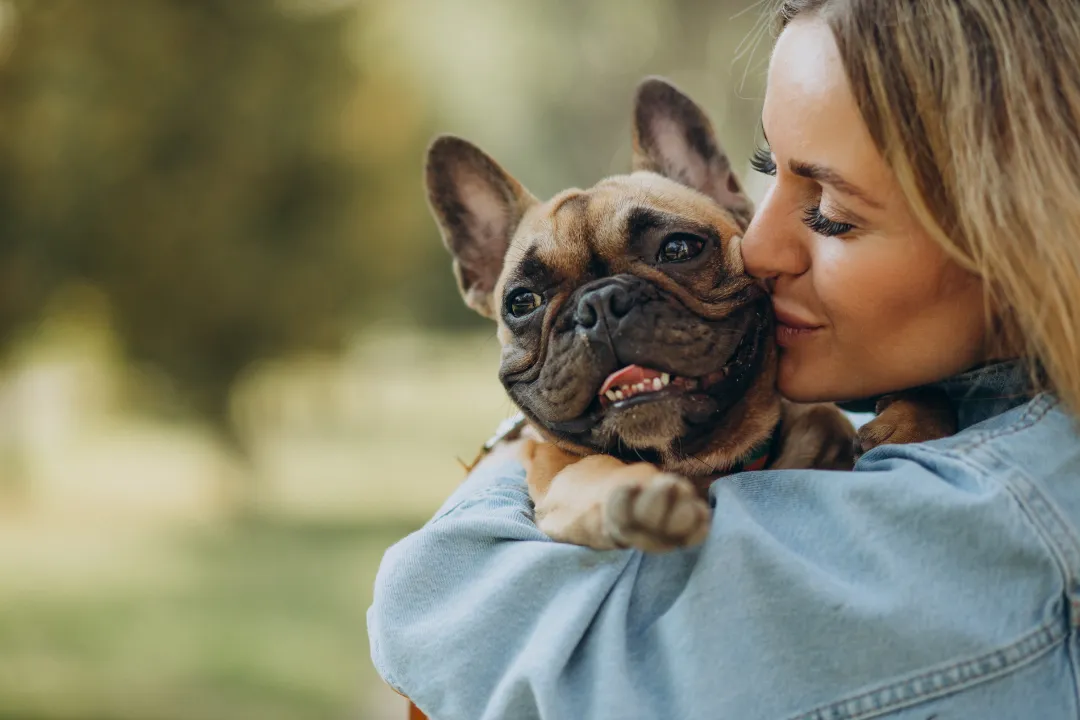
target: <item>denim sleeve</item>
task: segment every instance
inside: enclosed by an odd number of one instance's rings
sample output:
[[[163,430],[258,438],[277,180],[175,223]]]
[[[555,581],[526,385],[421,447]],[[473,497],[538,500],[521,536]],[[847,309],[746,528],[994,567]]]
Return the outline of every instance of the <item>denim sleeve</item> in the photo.
[[[1052,555],[1007,489],[981,477],[963,459],[915,446],[894,446],[869,453],[856,472],[764,471],[730,476],[713,485],[714,518],[709,538],[701,547],[654,556],[628,550],[600,552],[550,541],[535,527],[521,467],[512,463],[482,469],[430,523],[388,550],[380,568],[368,619],[372,656],[382,677],[434,718],[547,718],[802,717],[877,717],[880,713],[832,712],[836,708],[899,708],[971,686],[1042,656],[1060,640],[1062,580]]]

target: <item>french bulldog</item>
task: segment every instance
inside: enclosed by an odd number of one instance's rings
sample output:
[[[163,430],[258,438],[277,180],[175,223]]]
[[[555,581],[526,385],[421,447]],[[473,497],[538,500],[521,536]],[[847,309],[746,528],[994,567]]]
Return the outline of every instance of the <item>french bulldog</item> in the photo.
[[[602,549],[626,547],[658,552],[701,542],[709,525],[708,485],[720,474],[761,467],[851,469],[856,451],[878,443],[929,439],[920,422],[921,403],[895,403],[859,435],[835,405],[797,405],[781,399],[775,388],[777,356],[770,299],[762,283],[744,273],[739,244],[754,210],[702,109],[672,84],[650,77],[638,87],[634,104],[632,173],[606,178],[587,190],[569,189],[542,203],[479,148],[458,137],[440,136],[429,148],[426,165],[427,194],[466,305],[496,323],[502,351],[499,378],[528,424],[522,455],[538,527],[553,539]],[[948,412],[934,405],[932,418],[944,418],[928,435],[949,435]]]

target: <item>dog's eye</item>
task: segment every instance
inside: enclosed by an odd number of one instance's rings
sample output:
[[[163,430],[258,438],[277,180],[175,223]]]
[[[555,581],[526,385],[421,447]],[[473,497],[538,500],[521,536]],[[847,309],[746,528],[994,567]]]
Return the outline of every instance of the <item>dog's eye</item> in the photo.
[[[509,294],[506,301],[506,311],[512,316],[516,318],[524,317],[534,311],[542,305],[543,299],[540,295],[527,289],[519,289]]]
[[[673,263],[684,262],[694,258],[702,252],[705,244],[703,240],[694,235],[686,233],[675,233],[667,237],[661,244],[657,258],[659,262]]]

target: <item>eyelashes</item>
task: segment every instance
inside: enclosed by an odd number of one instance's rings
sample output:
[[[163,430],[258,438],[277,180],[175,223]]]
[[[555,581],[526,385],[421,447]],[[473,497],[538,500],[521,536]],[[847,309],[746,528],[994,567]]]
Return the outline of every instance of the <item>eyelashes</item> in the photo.
[[[819,203],[806,208],[802,219],[805,225],[815,233],[825,236],[840,236],[849,233],[857,227],[853,224],[833,220],[822,214]],[[753,153],[750,162],[752,169],[757,172],[765,175],[776,176],[777,172],[777,166],[769,149],[758,147]]]
[[[750,161],[750,164],[753,170],[759,173],[772,176],[776,175],[777,168],[771,153],[768,149],[759,147],[755,149]]]
[[[837,236],[844,235],[856,228],[853,224],[832,220],[821,213],[820,205],[815,205],[806,209],[803,216],[803,223],[815,233],[825,236]]]

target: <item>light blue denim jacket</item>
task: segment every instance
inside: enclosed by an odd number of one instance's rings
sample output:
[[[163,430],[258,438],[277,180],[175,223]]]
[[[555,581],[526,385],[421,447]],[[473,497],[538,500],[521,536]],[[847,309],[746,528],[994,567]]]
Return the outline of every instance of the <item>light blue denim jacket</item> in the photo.
[[[512,464],[473,474],[427,525],[390,549],[382,562],[368,619],[372,657],[383,678],[437,720],[684,718],[846,720],[874,718],[1051,720],[1080,717],[1077,679],[1080,612],[1080,440],[1073,420],[1052,395],[1022,396],[1023,371],[1006,362],[943,382],[958,406],[962,431],[954,437],[924,444],[879,447],[862,457],[855,472],[759,471],[722,478],[711,488],[715,511],[710,536],[700,548],[659,555],[628,551],[599,552],[551,541],[536,529],[521,467]]]

